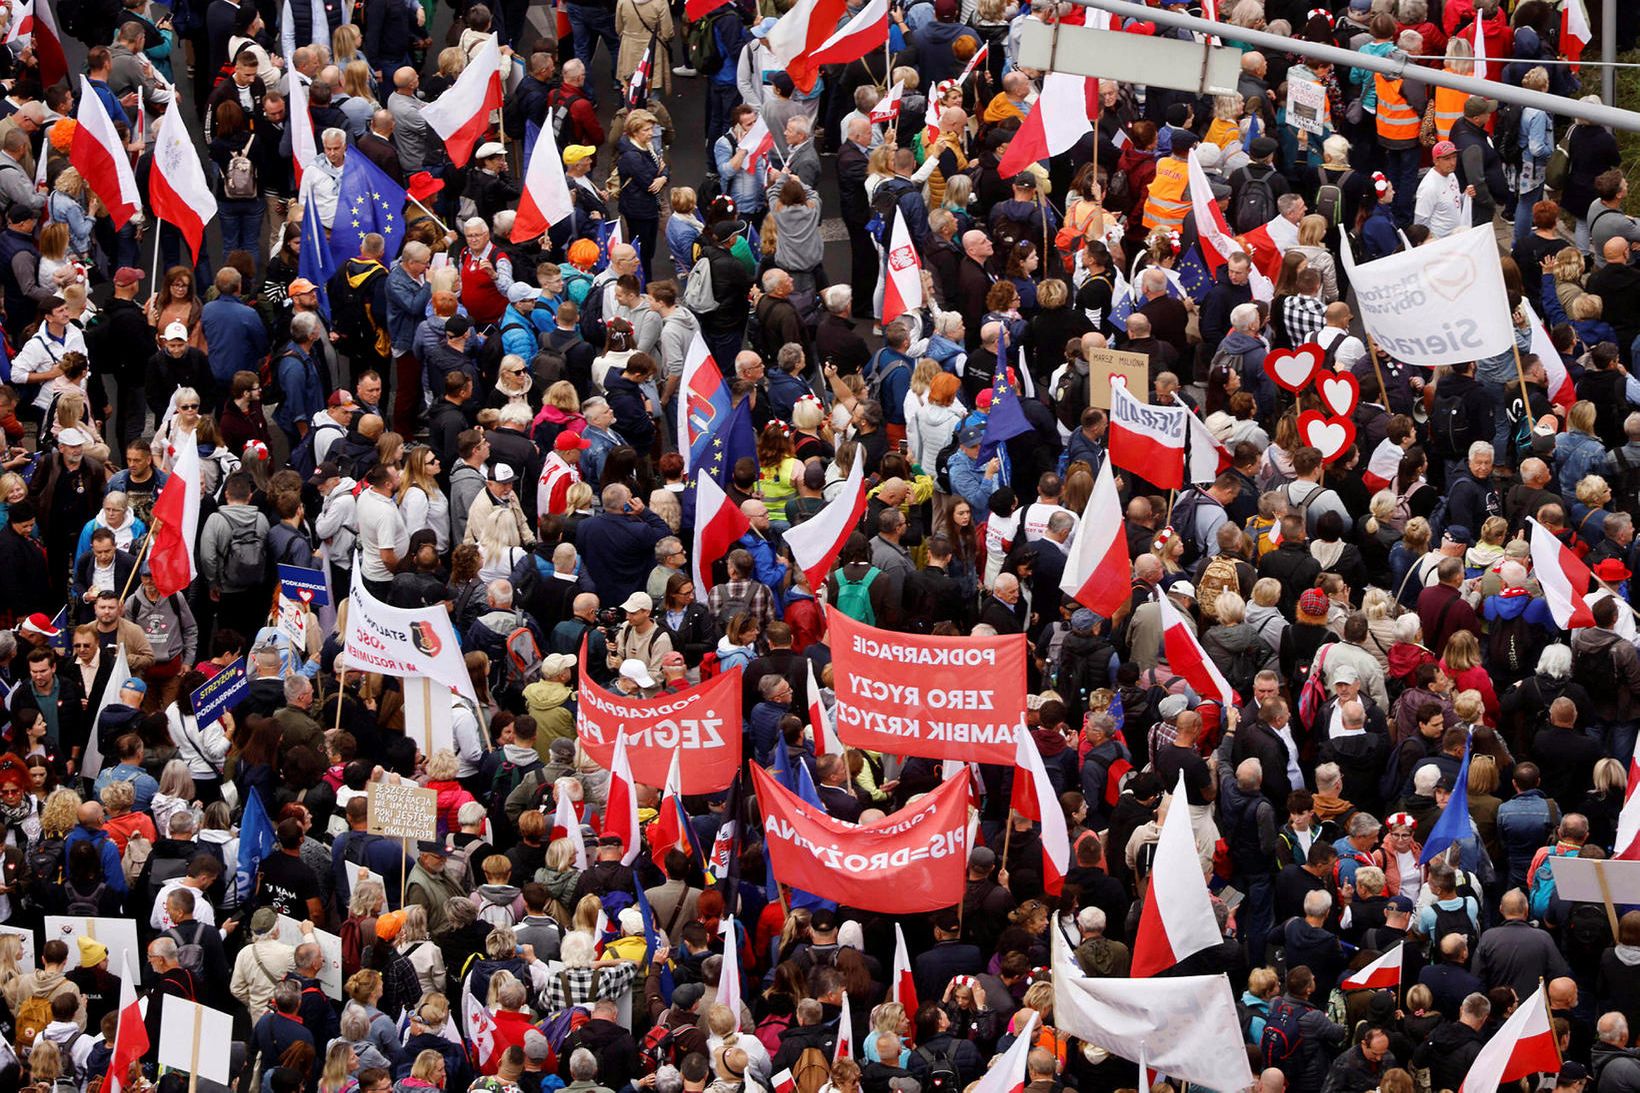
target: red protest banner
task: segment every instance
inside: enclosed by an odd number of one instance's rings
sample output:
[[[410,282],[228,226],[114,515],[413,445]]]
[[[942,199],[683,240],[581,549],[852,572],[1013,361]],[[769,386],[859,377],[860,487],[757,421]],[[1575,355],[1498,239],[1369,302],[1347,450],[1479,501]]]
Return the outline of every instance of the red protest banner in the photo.
[[[1023,635],[988,637],[938,637],[887,631],[869,627],[834,609],[828,609],[836,687],[836,722],[841,740],[848,745],[886,753],[1013,765],[1015,752],[1015,727],[1023,720],[1025,706],[1027,641]]]
[[[968,785],[966,777],[953,778],[915,802],[873,824],[861,826],[838,821],[784,788],[760,767],[752,765],[752,777],[764,825],[769,858],[776,877],[782,883],[847,906],[889,914],[924,913],[951,906],[961,895],[968,856]]]
[[[639,783],[657,787],[664,786],[674,750],[681,750],[682,791],[687,794],[706,794],[728,787],[740,765],[742,734],[741,671],[737,668],[683,691],[650,699],[636,699],[604,690],[583,677],[579,695],[577,730],[581,745],[606,771],[611,764],[617,733],[624,736],[634,779]]]

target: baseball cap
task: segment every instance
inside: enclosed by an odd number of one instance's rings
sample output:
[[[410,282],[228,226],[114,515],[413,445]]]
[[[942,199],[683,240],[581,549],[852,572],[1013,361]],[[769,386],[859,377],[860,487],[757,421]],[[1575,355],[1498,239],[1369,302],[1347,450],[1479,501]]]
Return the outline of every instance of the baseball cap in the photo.
[[[1451,525],[1445,530],[1443,537],[1446,541],[1466,545],[1473,545],[1474,539],[1470,529],[1462,525]]]
[[[656,686],[655,682],[649,673],[645,662],[636,658],[628,658],[622,662],[619,671],[620,676],[637,684],[641,687],[647,688]]]
[[[721,241],[727,241],[744,232],[747,226],[745,221],[734,219],[721,221],[714,225],[712,229],[715,238]]]
[[[1158,714],[1165,720],[1173,720],[1188,709],[1188,700],[1184,695],[1176,694],[1169,694],[1160,701],[1157,705]]]
[[[187,327],[180,322],[172,322],[165,327],[163,334],[165,340],[187,341],[190,336]]]
[[[13,224],[23,223],[37,219],[38,214],[23,203],[15,203],[7,210],[7,222]]]
[[[499,142],[491,141],[480,145],[475,153],[475,158],[481,160],[496,156],[505,154],[505,149]]]
[[[634,592],[620,605],[622,610],[626,612],[641,611],[652,611],[654,606],[652,598],[645,592],[640,590]]]
[[[778,22],[778,18],[773,16],[769,16],[760,21],[757,26],[753,27],[750,33],[755,38],[761,39],[765,38]]]
[[[318,464],[309,479],[311,484],[318,484],[333,478],[337,478],[341,476],[338,462],[328,460]]]
[[[1582,1064],[1573,1060],[1564,1061],[1557,1077],[1557,1085],[1568,1085],[1580,1081],[1585,1081],[1590,1077],[1589,1070]]]
[[[525,283],[515,281],[509,288],[507,296],[510,303],[517,303],[538,300],[542,294],[539,289]]]
[[[978,425],[970,425],[962,429],[959,438],[959,446],[965,448],[980,444],[983,438],[983,428]]]
[[[69,427],[62,430],[58,437],[59,446],[82,446],[88,442],[86,435],[76,427]]]
[[[1333,673],[1333,683],[1359,683],[1359,675],[1357,669],[1352,665],[1346,663],[1338,666]]]
[[[573,669],[576,664],[576,657],[570,654],[552,653],[543,658],[540,670],[543,676],[555,675],[569,669]]]
[[[547,1059],[551,1053],[550,1041],[538,1029],[530,1028],[525,1033],[523,1040],[523,1049],[527,1059],[536,1062],[541,1062]]]
[[[1197,591],[1193,584],[1187,580],[1178,580],[1167,588],[1168,594],[1181,596],[1193,600],[1197,598]]]
[[[830,932],[837,928],[836,912],[827,908],[820,908],[813,913],[811,919],[811,929],[821,932]]]
[[[662,659],[661,664],[662,668],[686,667],[687,662],[683,654],[676,649],[665,654]]]
[[[121,267],[114,273],[113,282],[116,286],[126,286],[139,283],[144,279],[145,275],[141,269],[132,267]]]
[[[574,739],[560,737],[553,739],[549,745],[549,755],[554,760],[566,763],[572,761],[576,750],[576,743]]]
[[[310,280],[304,277],[297,277],[288,285],[287,294],[293,296],[301,295],[317,291],[317,286]]]
[[[351,393],[345,389],[338,389],[331,394],[327,401],[327,407],[351,410],[356,410],[360,408]]]
[[[1386,903],[1386,910],[1410,914],[1415,908],[1414,902],[1406,896],[1398,895],[1389,899]]]
[[[251,919],[250,927],[253,934],[261,935],[269,933],[277,928],[277,913],[270,907],[263,907],[255,912]]]
[[[1432,158],[1439,158],[1450,155],[1455,155],[1457,151],[1455,144],[1449,140],[1440,140],[1432,148]]]
[[[146,694],[148,689],[147,684],[141,679],[132,677],[124,681],[120,688],[122,690],[130,690],[142,694]]]
[[[1022,171],[1011,178],[1011,187],[1023,189],[1036,189],[1037,185],[1035,175],[1028,171]]]
[[[50,638],[59,636],[61,631],[52,625],[50,618],[43,613],[37,612],[29,615],[21,625],[21,629],[26,632],[37,634]]]
[[[1071,628],[1076,633],[1086,635],[1092,633],[1097,621],[1097,615],[1089,608],[1079,608],[1073,612],[1070,622]]]
[[[563,159],[566,165],[572,165],[588,158],[595,156],[597,151],[595,147],[583,145],[570,145],[563,151]]]
[[[986,387],[977,394],[975,401],[977,409],[988,410],[992,404],[994,397],[994,389],[991,387]]]
[[[1483,96],[1471,95],[1465,101],[1463,109],[1465,117],[1481,117],[1494,111],[1498,107],[1494,101]]]
[[[591,443],[578,433],[566,430],[559,433],[555,439],[553,447],[555,451],[568,451],[572,450],[583,451],[591,448]]]
[[[473,324],[465,317],[458,314],[448,318],[445,323],[445,337],[450,338],[459,337],[469,332]]]
[[[496,462],[489,465],[487,477],[491,481],[499,483],[505,483],[514,481],[516,475],[512,467],[504,462]]]

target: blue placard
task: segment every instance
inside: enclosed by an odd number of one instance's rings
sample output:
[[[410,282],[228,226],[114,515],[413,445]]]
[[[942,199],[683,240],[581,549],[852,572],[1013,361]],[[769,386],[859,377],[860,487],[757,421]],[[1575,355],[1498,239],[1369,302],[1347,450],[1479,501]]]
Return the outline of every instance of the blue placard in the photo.
[[[249,688],[246,659],[242,657],[192,692],[191,699],[197,722],[201,726],[207,725],[246,696]]]
[[[291,599],[304,599],[310,606],[319,607],[327,605],[329,600],[323,571],[285,564],[278,564],[278,574],[282,592]]]

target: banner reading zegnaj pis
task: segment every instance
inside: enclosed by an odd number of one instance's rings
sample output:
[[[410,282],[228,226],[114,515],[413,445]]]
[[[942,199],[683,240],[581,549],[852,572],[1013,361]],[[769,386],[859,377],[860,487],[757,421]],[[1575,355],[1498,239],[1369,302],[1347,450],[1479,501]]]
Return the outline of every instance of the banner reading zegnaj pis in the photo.
[[[617,735],[624,737],[633,777],[639,784],[663,787],[675,749],[681,753],[680,775],[684,794],[710,794],[728,787],[740,766],[742,750],[742,682],[740,669],[736,668],[682,691],[649,699],[633,698],[608,691],[585,679],[579,693],[577,731],[582,748],[607,770],[611,763]]]
[[[1490,227],[1466,229],[1420,247],[1363,264],[1355,264],[1346,239],[1340,253],[1354,290],[1362,323],[1381,351],[1401,361],[1428,366],[1451,365],[1510,352],[1513,347],[1513,322],[1495,238]]]
[[[834,609],[827,609],[833,649],[836,702],[835,716],[839,737],[845,744],[880,752],[1013,765],[1015,753],[1015,729],[1025,715],[1027,639],[1022,635],[991,637],[940,637],[884,631],[867,626]]]

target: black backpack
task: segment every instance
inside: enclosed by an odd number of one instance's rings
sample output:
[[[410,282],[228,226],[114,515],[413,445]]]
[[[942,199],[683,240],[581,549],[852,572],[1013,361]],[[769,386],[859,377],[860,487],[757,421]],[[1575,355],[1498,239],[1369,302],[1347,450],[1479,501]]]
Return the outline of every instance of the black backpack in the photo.
[[[1456,909],[1443,908],[1437,903],[1432,905],[1435,913],[1434,923],[1429,940],[1430,954],[1437,952],[1442,939],[1449,934],[1456,933],[1464,936],[1471,952],[1479,942],[1479,933],[1469,913],[1469,901],[1476,897],[1466,896],[1460,891],[1460,907]]]
[[[954,1093],[962,1088],[959,1073],[949,1050],[943,1047],[937,1051],[932,1051],[926,1047],[918,1047],[915,1052],[928,1066],[922,1078],[922,1088],[931,1092],[946,1093]]]
[[[952,457],[959,449],[959,444],[956,434],[953,433],[952,439],[940,450],[935,459],[935,474],[937,483],[941,492],[948,494],[954,493],[949,474],[949,464]]]
[[[1515,104],[1500,102],[1495,114],[1493,137],[1493,144],[1503,162],[1507,165],[1518,168],[1522,158],[1522,150],[1520,146],[1520,125],[1522,118],[1522,108]]]
[[[1612,457],[1617,465],[1616,481],[1612,483],[1613,493],[1613,507],[1633,517],[1640,518],[1640,461],[1631,461],[1621,447],[1613,450]]]
[[[1081,416],[1088,404],[1088,375],[1076,367],[1074,363],[1067,363],[1066,369],[1052,393],[1055,416],[1059,423],[1073,432],[1080,428]]]
[[[1170,520],[1171,525],[1185,547],[1179,563],[1184,569],[1191,569],[1203,554],[1203,546],[1195,538],[1195,527],[1199,509],[1205,501],[1204,494],[1198,489],[1193,488],[1188,490],[1177,499]]]
[[[1510,618],[1495,619],[1489,624],[1487,653],[1489,666],[1496,679],[1511,682],[1519,680],[1534,671],[1538,653],[1535,627],[1526,622],[1523,613]]]
[[[66,843],[63,837],[45,837],[35,842],[28,850],[25,857],[25,864],[37,905],[42,906],[53,905],[63,881],[66,858]]]
[[[81,892],[70,882],[65,881],[63,887],[67,900],[64,913],[71,917],[99,917],[102,913],[102,899],[108,888],[106,882],[100,880],[89,892]]]
[[[1471,439],[1471,424],[1467,408],[1462,398],[1454,396],[1442,397],[1438,388],[1429,419],[1431,441],[1438,454],[1451,458],[1462,458],[1466,456]]]
[[[304,481],[311,477],[316,468],[315,442],[320,432],[326,429],[332,429],[345,437],[346,429],[338,425],[319,425],[312,427],[291,452],[289,458],[289,467],[302,476]]]
[[[1611,686],[1614,679],[1620,678],[1612,651],[1613,647],[1609,645],[1597,650],[1581,651],[1573,647],[1572,679],[1584,687],[1591,695],[1606,692]]]
[[[1342,227],[1344,216],[1344,187],[1353,174],[1353,170],[1345,170],[1336,182],[1325,181],[1318,187],[1314,212],[1326,219],[1330,227]],[[1342,342],[1341,337],[1334,342]]]
[[[1273,188],[1269,180],[1274,173],[1273,168],[1262,174],[1255,173],[1252,167],[1248,167],[1239,193],[1236,198],[1231,222],[1235,233],[1244,233],[1252,231],[1266,224],[1277,215],[1277,204]]]
[[[1276,1067],[1286,1073],[1295,1062],[1304,1039],[1300,1024],[1301,1010],[1297,1005],[1285,998],[1278,998],[1271,1004],[1259,1044],[1260,1056],[1265,1067]]]

